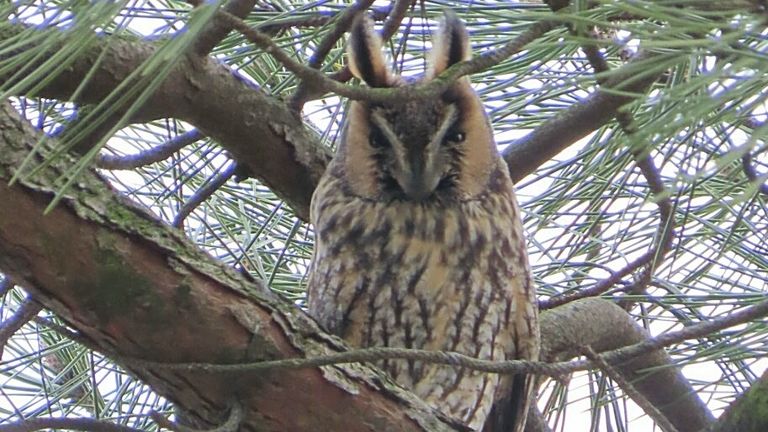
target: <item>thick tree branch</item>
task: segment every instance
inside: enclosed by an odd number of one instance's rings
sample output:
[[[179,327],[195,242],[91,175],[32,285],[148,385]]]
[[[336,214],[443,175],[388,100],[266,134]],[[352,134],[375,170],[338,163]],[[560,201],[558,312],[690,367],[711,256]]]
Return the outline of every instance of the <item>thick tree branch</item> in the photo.
[[[503,156],[509,167],[511,176],[516,183],[572,144],[613,120],[621,107],[641,97],[656,80],[657,75],[645,75],[637,78],[637,64],[647,62],[651,55],[641,55],[622,68],[616,70],[614,75],[600,88],[607,88],[614,91],[597,90],[580,103],[573,106],[539,126],[532,132],[509,145],[503,152]]]
[[[616,70],[615,74],[601,83],[602,87],[620,92],[597,90],[584,100],[541,125],[532,132],[508,146],[503,153],[504,158],[508,164],[513,181],[518,182],[561,151],[614,119],[620,108],[642,96],[658,78],[662,71],[657,74],[645,74],[639,77],[637,65],[646,62],[658,54],[644,52],[636,57],[626,65]],[[742,10],[757,14],[765,14],[765,7],[760,1],[750,0],[735,0],[720,2],[697,2],[694,7],[681,1],[678,7],[700,9],[709,11],[716,10]],[[554,12],[568,7],[571,0],[544,0]]]
[[[307,129],[285,104],[249,84],[227,68],[210,59],[190,57],[183,59],[130,121],[145,122],[160,118],[176,118],[190,123],[225,147],[243,169],[260,180],[287,202],[302,219],[308,220],[311,194],[330,157],[329,152],[320,144],[317,136]],[[106,50],[99,66],[75,102],[93,105],[101,101],[155,52],[155,44],[140,41],[100,39],[92,46],[70,67],[62,71],[36,94],[40,96],[62,100],[71,100],[71,96],[92,68],[101,52]],[[24,30],[21,26],[0,32],[0,40],[9,39]],[[66,43],[66,35],[55,29],[41,31],[59,34],[55,36]],[[8,76],[0,76],[1,81]]]
[[[718,421],[708,432],[730,432],[734,431],[743,432],[763,432],[768,430],[768,412],[765,411],[768,404],[768,371],[766,371],[759,380],[752,385],[749,390],[739,397],[723,414]]]
[[[605,361],[590,347],[586,346],[582,351],[587,358],[591,361],[608,377],[621,387],[625,394],[627,394],[647,415],[651,417],[656,424],[664,432],[678,432],[676,427],[667,419],[665,415],[650,402],[643,394],[635,388],[634,384],[624,378],[624,375],[615,370],[612,366]]]
[[[541,318],[541,334],[549,336],[542,338],[542,361],[552,361],[572,358],[580,354],[579,347],[590,346],[598,353],[650,340],[648,333],[633,320],[622,308],[607,300],[591,298],[575,301],[543,313]],[[713,420],[711,413],[694,391],[685,377],[663,350],[658,350],[620,362],[610,362],[615,369],[627,380],[681,432],[703,431]]]
[[[64,157],[35,177],[7,186],[13,171],[41,134],[25,122],[5,103],[0,114],[0,200],[15,204],[0,207],[0,268],[30,289],[35,298],[65,320],[106,354],[171,362],[198,361],[225,363],[325,354],[345,349],[340,341],[324,334],[312,320],[294,306],[276,297],[258,282],[248,280],[199,251],[177,231],[156,221],[153,217],[113,193],[104,181],[87,171],[48,215],[42,213],[56,190],[51,183],[72,162]],[[463,430],[460,426],[441,416],[375,370],[361,365],[337,366],[290,371],[211,374],[145,368],[126,363],[126,367],[160,394],[175,402],[203,428],[222,423],[232,396],[240,400],[247,410],[242,430],[360,430],[360,425],[368,425],[369,430]]]

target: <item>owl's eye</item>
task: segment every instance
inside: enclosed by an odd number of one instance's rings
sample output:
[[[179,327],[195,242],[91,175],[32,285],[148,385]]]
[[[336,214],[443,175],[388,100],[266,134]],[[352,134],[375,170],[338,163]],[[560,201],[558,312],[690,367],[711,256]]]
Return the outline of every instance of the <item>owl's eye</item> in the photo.
[[[460,143],[464,141],[466,137],[464,132],[457,130],[449,130],[444,137],[444,141],[450,143]]]

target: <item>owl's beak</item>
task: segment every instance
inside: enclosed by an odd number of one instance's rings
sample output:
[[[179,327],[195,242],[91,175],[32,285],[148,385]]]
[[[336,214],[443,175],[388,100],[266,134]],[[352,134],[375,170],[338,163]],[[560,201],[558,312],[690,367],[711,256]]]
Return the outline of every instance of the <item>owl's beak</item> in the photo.
[[[403,188],[404,191],[408,198],[414,201],[422,201],[427,199],[432,194],[433,190],[425,185],[424,183],[420,183],[416,184],[411,184]]]
[[[422,167],[415,163],[406,177],[398,180],[401,188],[408,198],[414,201],[422,201],[428,199],[434,192],[440,180],[440,176],[435,168],[428,166]]]

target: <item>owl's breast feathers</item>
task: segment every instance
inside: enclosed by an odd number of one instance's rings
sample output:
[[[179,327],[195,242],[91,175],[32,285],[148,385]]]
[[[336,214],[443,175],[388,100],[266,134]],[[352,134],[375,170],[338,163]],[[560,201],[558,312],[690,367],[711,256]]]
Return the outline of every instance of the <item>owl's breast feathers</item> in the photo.
[[[497,152],[492,129],[480,99],[465,76],[454,81],[445,92],[429,99],[383,103],[352,101],[345,113],[345,126],[335,156],[314,194],[310,213],[316,232],[315,251],[308,284],[310,312],[330,331],[339,335],[353,346],[385,346],[459,352],[476,358],[497,360],[538,358],[538,332],[535,297],[526,255],[521,220],[507,168]],[[431,405],[482,432],[523,430],[532,387],[532,377],[487,374],[467,369],[420,362],[392,360],[379,362],[395,379]],[[349,65],[353,75],[372,87],[397,87],[405,80],[388,69],[381,40],[371,21],[362,17],[353,24],[347,46]],[[436,33],[422,82],[432,80],[453,65],[472,57],[467,29],[454,13],[447,11]]]
[[[328,330],[341,336],[354,346],[390,346],[460,352],[474,357],[497,360],[538,358],[538,340],[534,293],[515,196],[504,164],[500,161],[496,170],[490,175],[487,192],[470,200],[446,202],[394,200],[385,203],[352,195],[342,172],[332,169],[324,176],[313,197],[312,216],[316,234],[315,254],[309,279],[309,307],[313,314]],[[514,379],[452,367],[394,360],[380,363],[401,385],[411,388],[422,398],[476,428],[481,427],[494,401],[512,390]]]

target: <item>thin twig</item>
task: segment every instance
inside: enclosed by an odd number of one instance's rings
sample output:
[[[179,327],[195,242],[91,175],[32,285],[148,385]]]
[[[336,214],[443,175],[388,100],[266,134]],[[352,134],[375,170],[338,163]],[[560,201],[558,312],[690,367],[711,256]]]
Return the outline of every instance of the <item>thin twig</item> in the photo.
[[[593,364],[589,361],[581,360],[565,362],[534,362],[521,360],[499,361],[482,360],[454,352],[432,351],[401,348],[379,347],[359,349],[309,358],[293,358],[270,361],[233,364],[191,363],[170,363],[150,361],[134,358],[123,358],[124,363],[146,368],[159,368],[186,371],[199,371],[213,373],[254,371],[280,369],[299,369],[348,363],[371,362],[394,359],[411,360],[462,367],[489,373],[504,374],[529,373],[558,377],[577,370],[586,370]],[[600,357],[611,363],[627,360],[652,351],[690,339],[699,338],[720,330],[765,316],[768,312],[768,299],[727,316],[696,324],[682,329],[657,336],[635,344],[602,353]]]
[[[224,39],[231,30],[230,26],[226,25],[218,16],[214,16],[203,31],[198,36],[193,46],[193,52],[199,56],[207,56],[215,47],[220,42]],[[246,17],[256,4],[256,0],[229,0],[222,8],[222,10],[242,18]]]
[[[395,0],[381,31],[380,36],[383,41],[388,41],[397,31],[406,15],[409,8],[414,4],[416,0]],[[329,75],[329,78],[335,81],[343,83],[349,81],[353,76],[347,64],[342,69]],[[316,92],[307,96],[306,99],[309,100],[322,96],[322,92]]]
[[[540,310],[551,309],[579,299],[598,296],[607,292],[617,283],[623,278],[633,272],[637,269],[651,262],[656,255],[656,250],[650,250],[631,262],[621,269],[613,273],[607,278],[601,280],[591,287],[577,291],[560,295],[547,299],[543,299],[538,302]]]
[[[308,66],[314,69],[319,69],[325,59],[337,42],[349,28],[357,15],[371,6],[374,0],[358,0],[343,11],[337,20],[336,24],[332,30],[321,40],[308,62]]]
[[[338,41],[351,26],[355,18],[363,11],[369,8],[374,0],[359,0],[343,10],[340,15],[332,30],[321,40],[308,62],[308,67],[319,70],[324,60]],[[313,90],[312,81],[302,80],[290,100],[289,105],[294,112],[300,112]]]
[[[660,220],[657,232],[657,240],[649,251],[609,277],[597,283],[591,288],[556,296],[542,301],[538,305],[543,309],[555,307],[579,299],[603,294],[607,292],[624,277],[633,273],[640,268],[644,267],[633,283],[618,290],[632,294],[638,294],[644,291],[651,279],[654,271],[663,260],[671,248],[674,240],[674,223],[672,211],[673,207],[670,199],[666,194],[666,190],[659,171],[650,155],[637,151],[633,151],[636,162],[647,182],[654,197],[662,197],[656,201],[660,212]],[[595,43],[585,43],[582,48],[597,77],[597,81],[603,88],[610,88],[610,83],[604,78],[610,67]],[[620,127],[627,136],[634,135],[636,129],[632,115],[626,111],[617,111],[616,120]],[[597,35],[585,35],[594,40]],[[625,307],[631,307],[631,303],[625,303]]]
[[[589,346],[582,347],[582,353],[597,367],[602,370],[604,374],[617,383],[622,390],[648,415],[652,418],[655,423],[665,432],[677,432],[677,428],[641,393],[627,380]]]
[[[191,363],[170,363],[149,361],[133,358],[124,361],[146,368],[159,368],[191,372],[198,371],[213,373],[256,371],[278,369],[301,369],[350,363],[365,363],[386,360],[412,360],[435,364],[440,364],[499,374],[531,373],[550,376],[559,376],[577,369],[581,370],[586,368],[586,363],[582,362],[578,365],[567,362],[558,362],[552,363],[517,360],[501,361],[482,360],[455,352],[421,350],[417,349],[389,347],[375,347],[371,348],[353,349],[349,351],[307,358],[292,358],[269,361],[233,364]]]
[[[234,161],[213,176],[187,200],[179,210],[172,223],[173,227],[181,227],[184,221],[191,213],[197,207],[214,193],[230,179],[236,173],[237,165]]]
[[[381,35],[382,40],[388,40],[396,33],[407,13],[408,9],[412,7],[416,0],[394,0],[392,6],[391,10],[386,20],[383,24]]]
[[[14,334],[23,326],[37,315],[42,309],[42,305],[36,301],[31,296],[27,296],[14,314],[9,318],[1,323],[0,324],[0,359],[1,359],[5,346],[10,338]]]
[[[96,166],[100,168],[114,170],[125,170],[134,169],[164,160],[171,156],[174,153],[179,151],[183,148],[205,137],[199,130],[194,129],[177,136],[165,142],[146,151],[133,155],[122,156],[106,155],[99,155],[96,161]]]
[[[647,181],[654,196],[664,196],[656,201],[660,214],[659,225],[657,229],[657,238],[654,244],[647,254],[650,258],[634,282],[621,290],[630,296],[644,293],[653,276],[654,271],[664,260],[674,244],[674,229],[673,206],[662,183],[659,171],[649,154],[636,162]],[[622,306],[627,310],[634,304],[633,300],[622,301]]]
[[[320,27],[325,25],[335,18],[336,12],[330,12],[326,13],[320,12],[315,14],[305,16],[289,17],[273,21],[258,24],[256,27],[259,31],[273,35],[277,35],[286,30],[294,28],[307,28]]]
[[[346,85],[333,80],[317,70],[300,64],[284,51],[267,35],[249,26],[239,18],[225,12],[217,12],[228,24],[241,33],[251,42],[258,46],[302,80],[308,81],[309,85],[325,92],[329,91],[356,100],[366,100],[376,102],[390,102],[426,98],[445,92],[455,80],[463,76],[485,70],[501,62],[519,52],[528,44],[558,26],[558,22],[554,20],[544,20],[534,23],[523,33],[497,50],[488,51],[473,59],[459,63],[451,67],[429,82],[393,88],[374,88]]]
[[[414,0],[395,0],[381,31],[381,38],[385,41],[392,37],[397,30],[408,9]],[[294,112],[300,112],[306,102],[322,95],[322,91],[314,88],[306,81],[302,81],[293,95],[290,100],[289,105]],[[329,78],[335,81],[343,83],[348,81],[352,76],[347,64],[341,70],[330,75]],[[310,66],[319,69],[322,59],[327,56],[327,52],[323,53],[323,58],[319,58],[319,53],[317,50],[310,60]],[[349,28],[351,21],[347,22],[342,18],[338,25],[345,25],[345,30]],[[313,65],[313,61],[319,60],[316,65]],[[351,16],[353,18],[359,11]]]
[[[642,255],[608,277],[599,281],[592,287],[538,301],[541,310],[549,309],[583,298],[598,296],[609,292],[614,285],[619,282],[626,276],[634,272],[641,267],[646,267],[633,283],[613,292],[623,292],[636,293],[642,290],[649,282],[654,270],[661,262],[672,246],[674,239],[674,228],[671,203],[666,197],[658,201],[660,212],[660,221],[658,229],[657,241],[653,247]],[[653,163],[648,161],[650,155],[644,160],[636,162],[645,174],[653,193],[658,196],[657,190],[663,191],[663,186],[660,186],[660,176],[657,169]]]
[[[277,34],[291,28],[304,28],[321,27],[336,19],[338,15],[347,9],[340,11],[318,11],[311,14],[296,16],[290,15],[271,21],[258,24],[255,28],[262,32],[270,34]],[[368,12],[373,20],[377,22],[385,20],[390,12],[391,6],[384,6],[382,7],[375,7],[369,8]]]

